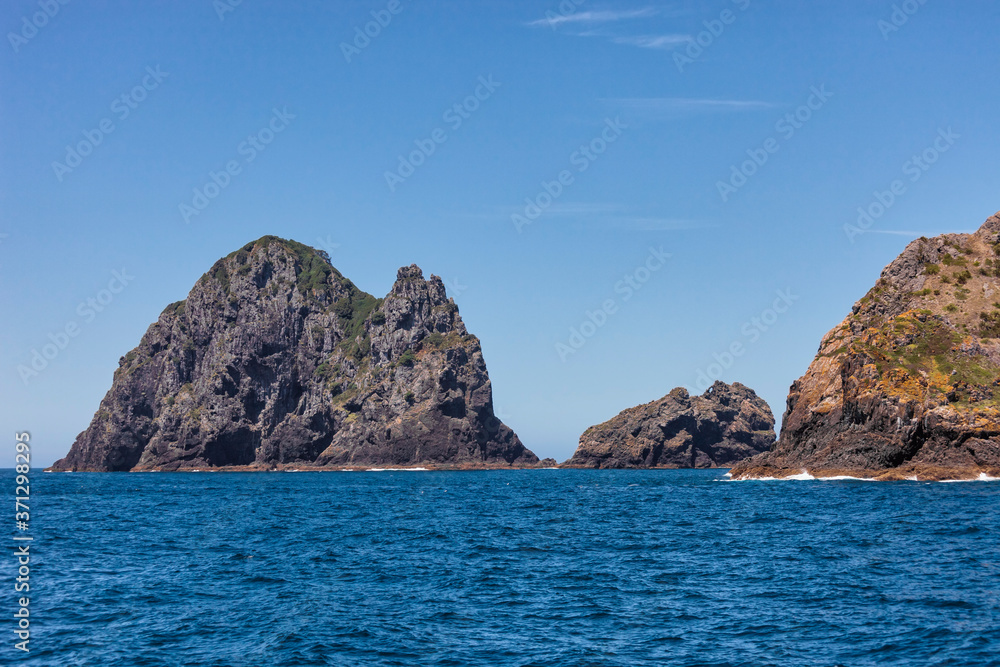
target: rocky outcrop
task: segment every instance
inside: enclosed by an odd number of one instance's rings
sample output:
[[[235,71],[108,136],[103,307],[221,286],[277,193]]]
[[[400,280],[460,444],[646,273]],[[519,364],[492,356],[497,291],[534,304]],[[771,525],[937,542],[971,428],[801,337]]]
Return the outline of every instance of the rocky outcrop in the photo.
[[[807,472],[816,476],[847,475],[880,479],[964,479],[1000,475],[1000,215],[994,215],[975,234],[953,234],[915,240],[882,273],[875,286],[855,306],[845,320],[826,335],[810,368],[791,386],[779,441],[773,451],[741,463],[731,471],[735,478],[786,476]]]
[[[425,280],[418,266],[401,268],[391,292],[382,300],[362,292],[333,267],[325,253],[292,241],[266,236],[217,262],[198,282],[185,300],[168,306],[134,349],[121,359],[111,387],[87,430],[79,435],[67,456],[53,465],[54,470],[92,471],[173,470],[242,467],[255,469],[370,466],[500,467],[537,465],[538,460],[494,414],[491,386],[477,337],[469,334],[438,276]]]
[[[729,385],[717,381],[703,395],[691,397],[684,388],[676,388],[660,400],[625,410],[607,422],[588,428],[580,438],[578,449],[563,467],[614,468],[703,468],[726,467],[732,463],[767,450],[775,441],[774,418],[768,405],[749,388],[739,383]]]

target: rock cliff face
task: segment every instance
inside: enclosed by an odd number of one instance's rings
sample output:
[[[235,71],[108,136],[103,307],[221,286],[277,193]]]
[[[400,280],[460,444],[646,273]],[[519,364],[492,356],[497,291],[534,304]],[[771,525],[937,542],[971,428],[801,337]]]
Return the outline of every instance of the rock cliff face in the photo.
[[[625,410],[611,420],[590,428],[581,436],[578,448],[572,458],[565,463],[566,467],[616,468],[701,468],[724,467],[734,462],[767,450],[775,441],[774,418],[768,405],[749,388],[739,383],[729,385],[716,381],[703,395],[691,397],[684,388],[676,388],[660,400]]]
[[[806,471],[817,476],[846,475],[884,479],[957,479],[1000,475],[1000,215],[995,215],[974,234],[951,234],[913,241],[882,273],[875,286],[855,305],[851,314],[823,338],[818,354],[806,373],[791,386],[779,441],[774,450],[744,462],[732,470],[733,477],[786,476]]]
[[[112,386],[87,430],[80,434],[66,457],[55,464],[53,470],[106,471],[200,469],[237,466],[263,469],[384,465],[464,467],[521,466],[537,464],[538,460],[494,414],[490,382],[477,337],[469,334],[439,278],[425,279],[416,265],[400,269],[392,291],[382,300],[361,291],[332,267],[326,254],[292,241],[266,236],[217,262],[197,283],[186,300],[167,307],[136,348],[121,358]]]

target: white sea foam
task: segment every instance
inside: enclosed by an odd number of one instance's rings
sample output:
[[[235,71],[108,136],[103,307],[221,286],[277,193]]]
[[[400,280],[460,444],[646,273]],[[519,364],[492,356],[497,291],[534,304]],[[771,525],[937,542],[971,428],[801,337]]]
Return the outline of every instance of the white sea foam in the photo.
[[[846,480],[861,481],[869,482],[878,481],[873,478],[863,478],[851,476],[832,476],[828,477],[820,477],[815,479],[823,481],[842,481]]]
[[[420,467],[416,467],[414,468],[371,468],[366,470],[369,472],[384,472],[407,471],[429,471],[429,469]]]
[[[1000,481],[1000,478],[991,476],[984,473],[980,473],[979,477],[971,479],[942,480],[940,481],[943,483],[977,482],[980,481]]]
[[[874,482],[879,481],[873,478],[863,478],[851,476],[840,476],[816,477],[803,470],[802,473],[779,478],[775,477],[765,477],[730,479],[720,479],[714,481],[826,481],[853,481]],[[986,482],[1000,481],[1000,477],[994,477],[985,473],[981,473],[977,478],[967,479],[940,480],[941,483]],[[917,476],[906,477],[906,481],[920,481]],[[723,477],[729,477],[728,474]]]
[[[803,469],[801,473],[780,478],[776,477],[765,477],[743,478],[731,479],[728,481],[802,481],[815,480],[816,478]]]

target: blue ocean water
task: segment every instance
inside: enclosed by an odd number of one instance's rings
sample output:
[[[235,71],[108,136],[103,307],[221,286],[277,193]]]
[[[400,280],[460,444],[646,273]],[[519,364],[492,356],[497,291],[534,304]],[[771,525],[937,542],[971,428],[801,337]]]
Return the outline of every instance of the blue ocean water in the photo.
[[[431,472],[124,474],[32,474],[31,653],[13,651],[12,614],[4,613],[2,664],[116,666],[413,665],[460,666],[811,665],[1000,665],[1000,484],[831,481],[727,482],[720,471],[537,471]],[[5,608],[14,610],[13,559],[4,557],[0,570]],[[12,492],[13,472],[1,476]]]

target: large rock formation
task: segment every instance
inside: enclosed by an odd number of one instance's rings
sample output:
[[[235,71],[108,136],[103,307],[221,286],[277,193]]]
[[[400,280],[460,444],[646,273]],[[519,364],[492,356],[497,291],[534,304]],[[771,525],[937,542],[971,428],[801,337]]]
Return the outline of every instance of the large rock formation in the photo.
[[[791,386],[780,439],[774,450],[735,466],[733,477],[787,476],[805,471],[817,476],[847,475],[885,479],[958,479],[1000,475],[1000,215],[995,215],[974,234],[951,234],[913,241],[882,273],[875,286],[855,305],[851,314],[823,338],[818,354],[806,373]]]
[[[566,467],[615,468],[702,468],[723,467],[768,449],[775,441],[774,418],[768,405],[749,388],[739,383],[728,385],[718,381],[702,395],[693,397],[683,388],[676,388],[662,399],[625,410],[607,422],[588,428],[580,438],[579,446],[572,458],[565,463]]]
[[[186,300],[168,306],[134,349],[120,360],[113,384],[87,430],[80,434],[66,457],[55,464],[53,470],[96,471],[169,470],[239,466],[264,469],[370,465],[476,467],[535,465],[538,460],[494,414],[490,382],[477,337],[469,334],[439,278],[424,279],[418,266],[401,268],[391,292],[382,300],[361,291],[332,267],[326,254],[292,241],[267,236],[218,261],[197,283]]]

